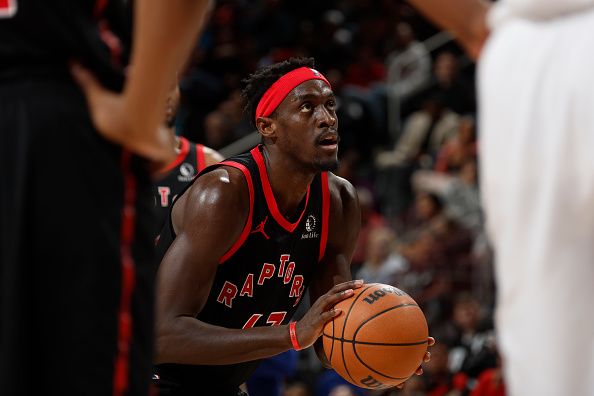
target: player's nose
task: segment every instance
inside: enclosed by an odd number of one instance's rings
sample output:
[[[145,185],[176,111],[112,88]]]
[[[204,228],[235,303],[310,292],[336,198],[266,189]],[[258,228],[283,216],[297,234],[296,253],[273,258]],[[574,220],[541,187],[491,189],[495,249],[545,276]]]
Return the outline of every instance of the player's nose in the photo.
[[[327,109],[323,107],[322,108],[319,115],[318,123],[318,127],[321,128],[328,128],[333,127],[335,126],[337,121],[336,116],[336,114]]]

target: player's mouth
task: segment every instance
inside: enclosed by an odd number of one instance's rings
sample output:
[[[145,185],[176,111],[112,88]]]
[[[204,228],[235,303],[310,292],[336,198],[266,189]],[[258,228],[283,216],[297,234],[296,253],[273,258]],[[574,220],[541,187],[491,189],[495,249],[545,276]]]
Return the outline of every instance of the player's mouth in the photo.
[[[334,152],[337,150],[340,139],[339,135],[335,132],[330,132],[322,134],[318,139],[317,143],[320,147],[326,151]]]

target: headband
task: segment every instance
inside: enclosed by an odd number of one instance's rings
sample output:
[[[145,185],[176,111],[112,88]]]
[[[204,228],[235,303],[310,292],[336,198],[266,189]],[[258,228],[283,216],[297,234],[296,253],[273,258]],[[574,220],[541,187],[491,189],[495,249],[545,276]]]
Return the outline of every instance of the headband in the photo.
[[[278,106],[293,89],[302,83],[309,80],[323,80],[331,89],[331,86],[327,79],[319,72],[317,70],[306,67],[300,67],[300,68],[293,70],[282,76],[268,88],[268,90],[264,93],[257,106],[255,117],[266,117],[273,113]]]

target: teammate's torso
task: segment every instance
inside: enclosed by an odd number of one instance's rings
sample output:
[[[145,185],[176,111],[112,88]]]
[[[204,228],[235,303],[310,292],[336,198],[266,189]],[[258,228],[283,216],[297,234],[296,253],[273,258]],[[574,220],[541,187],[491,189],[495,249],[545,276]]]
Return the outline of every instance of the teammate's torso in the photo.
[[[130,37],[130,17],[129,8],[123,0],[79,0],[75,1],[57,0],[53,1],[39,0],[2,0],[0,4],[0,78],[11,79],[21,76],[68,74],[68,61],[76,59],[88,67],[96,74],[103,84],[112,89],[120,89],[123,81],[123,71],[128,61]]]
[[[252,210],[242,236],[221,259],[207,302],[197,318],[204,322],[227,328],[248,328],[258,326],[273,326],[288,323],[295,311],[323,256],[327,235],[329,204],[329,193],[326,172],[315,177],[294,218],[287,220],[280,214],[271,189],[260,147],[256,147],[250,152],[224,161],[222,165],[233,166],[243,171],[248,183]],[[254,361],[243,364],[224,366],[210,366],[206,370],[214,382],[223,375],[235,386],[246,380],[255,366]],[[202,378],[206,366],[161,365],[159,372],[175,376],[177,368],[184,377]],[[169,244],[171,239],[163,236],[162,243]]]

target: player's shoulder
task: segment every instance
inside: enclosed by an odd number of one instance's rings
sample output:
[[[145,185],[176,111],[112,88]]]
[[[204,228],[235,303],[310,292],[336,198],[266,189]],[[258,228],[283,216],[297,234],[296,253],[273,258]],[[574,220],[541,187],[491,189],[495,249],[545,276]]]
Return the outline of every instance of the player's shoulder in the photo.
[[[357,202],[357,193],[355,188],[350,181],[346,179],[336,175],[331,172],[327,172],[328,176],[328,185],[330,193],[331,198],[334,200],[344,201],[346,203]]]
[[[217,193],[226,194],[240,193],[247,190],[246,176],[243,171],[232,166],[222,164],[200,175],[197,178],[188,191],[192,194],[202,195],[206,193],[209,194]]]
[[[359,203],[356,190],[351,182],[328,171],[328,185],[330,194],[329,223],[329,235],[328,244],[342,245],[345,241],[344,236],[349,234],[352,238],[356,238],[360,228],[361,216]]]
[[[181,211],[186,215],[206,211],[217,211],[223,208],[233,207],[240,211],[244,206],[244,202],[249,202],[249,192],[245,174],[241,170],[230,166],[222,165],[198,176],[189,188],[179,197],[174,209],[174,211]]]

